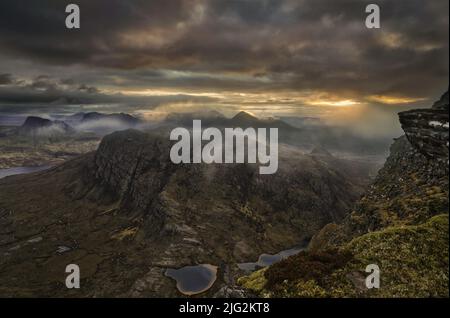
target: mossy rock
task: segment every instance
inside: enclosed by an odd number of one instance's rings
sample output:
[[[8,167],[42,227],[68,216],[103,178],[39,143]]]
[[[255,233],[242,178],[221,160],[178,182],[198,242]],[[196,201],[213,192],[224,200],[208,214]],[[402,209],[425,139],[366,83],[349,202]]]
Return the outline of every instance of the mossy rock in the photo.
[[[355,238],[337,250],[303,252],[271,266],[240,279],[239,283],[244,287],[261,296],[290,297],[448,297],[449,267],[448,247],[449,237],[449,218],[447,214],[433,217],[421,225],[390,227],[383,230],[369,233]],[[377,264],[380,269],[380,289],[366,289],[365,284],[365,278],[368,274],[363,272],[368,264]]]
[[[449,247],[449,225],[448,214],[433,217],[423,224],[415,226],[409,226],[391,227],[381,231],[369,233],[354,239],[343,248],[354,254],[356,259],[363,269],[364,265],[377,264],[380,268],[381,285],[379,289],[370,291],[370,296],[385,297],[448,297],[449,293],[448,284],[449,268],[449,259],[448,255]]]
[[[264,275],[264,273],[267,269],[268,268],[263,268],[263,269],[256,271],[252,273],[248,276],[245,276],[238,279],[237,283],[251,292],[257,295],[262,296],[264,292],[264,288],[267,282],[267,280]]]

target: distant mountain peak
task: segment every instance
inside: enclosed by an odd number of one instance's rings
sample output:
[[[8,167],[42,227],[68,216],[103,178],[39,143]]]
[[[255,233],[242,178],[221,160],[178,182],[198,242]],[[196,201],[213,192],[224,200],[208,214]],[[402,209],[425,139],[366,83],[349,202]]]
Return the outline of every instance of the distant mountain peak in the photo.
[[[234,120],[247,121],[256,121],[259,119],[248,112],[244,111],[241,111],[235,115],[232,119]]]
[[[32,129],[50,126],[52,124],[51,120],[35,116],[28,116],[22,126],[22,128]]]
[[[107,114],[96,112],[87,112],[89,113],[84,113],[82,118],[82,122],[93,121],[105,119],[115,120],[131,126],[137,125],[140,121],[139,119],[129,114],[121,112],[122,113],[117,113]]]
[[[18,131],[21,134],[32,134],[37,133],[45,135],[51,135],[60,134],[73,133],[74,129],[63,121],[56,120],[54,121],[44,118],[36,116],[28,116],[23,124]]]

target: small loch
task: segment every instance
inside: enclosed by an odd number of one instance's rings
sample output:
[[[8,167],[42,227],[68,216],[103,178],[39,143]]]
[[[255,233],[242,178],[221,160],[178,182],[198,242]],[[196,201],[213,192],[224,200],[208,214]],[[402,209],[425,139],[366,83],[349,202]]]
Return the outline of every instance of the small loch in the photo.
[[[177,282],[177,289],[183,294],[189,296],[202,293],[208,290],[213,285],[217,278],[217,273],[218,267],[210,264],[199,264],[201,265],[187,266],[178,269],[174,269],[170,268],[165,271],[165,275],[173,279]]]
[[[0,169],[0,179],[9,176],[21,174],[25,174],[35,172],[46,170],[52,167],[48,165],[43,165],[43,166],[23,167],[17,167],[5,169]]]
[[[237,264],[240,269],[249,272],[254,271],[260,268],[266,267],[278,262],[290,256],[297,254],[305,249],[304,247],[295,247],[290,249],[284,250],[276,254],[261,254],[256,262],[251,262],[241,263]]]

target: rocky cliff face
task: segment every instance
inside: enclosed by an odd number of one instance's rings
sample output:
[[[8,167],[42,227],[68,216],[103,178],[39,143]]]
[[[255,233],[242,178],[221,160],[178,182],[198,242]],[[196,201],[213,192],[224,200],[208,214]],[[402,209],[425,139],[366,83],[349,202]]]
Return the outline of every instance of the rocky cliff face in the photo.
[[[93,173],[96,182],[110,190],[119,197],[123,204],[129,204],[129,210],[142,211],[148,208],[148,204],[161,190],[164,186],[167,178],[173,172],[174,168],[169,159],[168,154],[170,150],[170,146],[168,142],[161,138],[155,137],[154,138],[136,130],[130,130],[125,133],[114,133],[105,137],[102,141],[95,155],[94,162]],[[139,183],[144,176],[149,176],[145,183]]]
[[[250,276],[241,279],[241,283],[252,291],[264,296],[317,297],[448,297],[449,256],[448,194],[449,190],[448,151],[448,92],[430,109],[409,111],[400,114],[400,120],[406,135],[397,139],[391,147],[390,155],[373,184],[342,222],[328,224],[314,236],[307,251]],[[365,286],[365,267],[369,264],[377,264],[381,271],[381,288],[369,290]]]
[[[403,129],[409,141],[418,151],[426,156],[435,160],[444,161],[448,159],[449,145],[449,95],[447,91],[441,98],[441,99],[434,104],[431,109],[419,109],[402,112],[399,115],[400,121]]]
[[[448,93],[446,93],[429,109],[416,110],[400,113],[399,117],[406,135],[396,139],[390,149],[390,155],[372,185],[355,207],[353,212],[344,221],[342,231],[348,239],[354,236],[396,225],[420,224],[436,214],[448,213],[448,178],[449,172],[448,161],[449,157],[448,148],[448,124]],[[313,241],[311,245],[319,244],[321,235],[320,232]],[[431,119],[441,124],[438,125],[430,124]]]
[[[111,193],[120,203],[122,212],[141,216],[147,221],[149,233],[164,230],[150,225],[149,219],[166,229],[177,225],[172,224],[174,217],[178,222],[186,217],[183,211],[190,210],[198,215],[214,213],[221,214],[222,209],[239,212],[228,221],[233,223],[233,218],[244,217],[258,228],[265,228],[267,223],[278,222],[285,216],[294,227],[306,222],[310,225],[301,230],[305,239],[327,220],[338,220],[342,218],[343,213],[358,196],[362,188],[359,177],[350,173],[346,174],[347,166],[330,156],[337,168],[331,168],[324,162],[313,156],[305,156],[299,160],[291,160],[297,156],[288,153],[282,155],[279,172],[271,176],[258,175],[256,165],[208,165],[204,164],[192,165],[175,165],[171,163],[169,156],[171,144],[164,138],[132,130],[112,134],[104,138],[95,155],[92,171],[93,179],[87,179],[87,183],[94,184],[98,198],[105,197],[105,191]],[[199,227],[194,223],[189,226]]]

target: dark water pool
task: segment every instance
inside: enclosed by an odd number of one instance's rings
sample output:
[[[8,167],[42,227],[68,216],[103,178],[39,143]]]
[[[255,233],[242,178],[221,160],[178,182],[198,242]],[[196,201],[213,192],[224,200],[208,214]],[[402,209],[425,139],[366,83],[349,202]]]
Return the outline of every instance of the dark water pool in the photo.
[[[186,295],[192,295],[201,293],[209,289],[214,283],[217,277],[217,266],[212,265],[208,264],[203,264],[199,265],[191,266],[186,266],[179,269],[168,269],[165,271],[165,275],[177,281],[177,287],[180,292]]]
[[[259,268],[266,267],[271,265],[282,260],[283,259],[296,254],[305,249],[304,247],[293,247],[295,248],[288,249],[280,252],[276,254],[261,254],[256,262],[239,263],[238,266],[241,270],[248,271],[254,271]]]
[[[0,179],[8,176],[22,174],[30,173],[40,171],[42,171],[50,168],[52,166],[45,165],[44,166],[24,167],[17,167],[5,169],[0,169]]]

